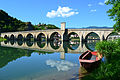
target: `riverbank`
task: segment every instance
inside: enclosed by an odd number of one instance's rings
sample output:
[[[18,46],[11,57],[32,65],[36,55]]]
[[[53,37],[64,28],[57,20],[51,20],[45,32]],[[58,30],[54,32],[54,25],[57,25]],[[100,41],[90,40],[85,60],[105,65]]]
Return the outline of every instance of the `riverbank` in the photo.
[[[105,56],[106,60],[103,62],[102,63],[99,68],[94,71],[88,75],[83,78],[82,80],[89,80],[87,79],[92,80],[106,80],[104,79],[109,80],[116,80],[120,79],[120,72],[119,74],[120,70],[120,39],[112,41],[103,41],[96,44],[96,50],[103,55],[104,58]]]
[[[5,41],[7,39],[0,37],[0,42]]]

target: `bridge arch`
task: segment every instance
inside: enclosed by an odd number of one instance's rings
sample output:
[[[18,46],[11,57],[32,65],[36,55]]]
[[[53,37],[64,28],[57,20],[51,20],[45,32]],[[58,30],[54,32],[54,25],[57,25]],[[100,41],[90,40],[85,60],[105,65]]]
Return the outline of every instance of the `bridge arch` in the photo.
[[[60,40],[61,38],[61,34],[60,36],[59,32],[53,32],[50,36],[50,40]]]
[[[11,33],[10,40],[14,40],[15,38],[16,37],[12,34]]]
[[[20,34],[17,36],[17,40],[23,40],[24,38],[22,34]]]
[[[99,34],[98,34],[94,32],[92,32],[88,33],[85,37],[85,41],[90,40],[94,40],[92,39],[96,40],[100,40],[100,38]]]
[[[5,39],[9,39],[9,38],[6,34],[4,37]]]
[[[44,33],[39,33],[37,36],[37,41],[45,41],[47,37],[46,37]]]
[[[35,40],[34,39],[33,34],[29,33],[29,35],[28,33],[25,39],[31,41]]]
[[[80,39],[79,35],[75,32],[70,32],[68,35],[69,41],[71,37],[72,38],[76,38],[80,40]]]
[[[109,33],[106,37],[106,40],[108,40],[110,36],[117,35],[118,35],[118,33],[113,32]]]

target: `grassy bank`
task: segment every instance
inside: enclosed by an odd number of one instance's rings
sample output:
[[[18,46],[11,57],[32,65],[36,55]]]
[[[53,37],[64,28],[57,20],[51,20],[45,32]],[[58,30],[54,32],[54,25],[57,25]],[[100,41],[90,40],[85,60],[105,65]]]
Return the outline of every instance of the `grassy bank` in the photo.
[[[5,41],[7,39],[0,37],[0,42],[3,41]]]
[[[100,65],[100,67],[88,75],[83,78],[82,80],[106,80],[104,79],[109,80],[119,80],[120,78],[120,39],[118,40],[110,41],[106,41],[98,42],[96,45],[96,50],[103,55],[106,59],[106,61]]]

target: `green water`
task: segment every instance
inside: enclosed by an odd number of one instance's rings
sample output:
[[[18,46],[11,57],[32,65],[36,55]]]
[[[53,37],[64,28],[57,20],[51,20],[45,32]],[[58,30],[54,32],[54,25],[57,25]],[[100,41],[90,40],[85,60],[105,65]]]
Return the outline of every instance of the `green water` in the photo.
[[[1,42],[0,51],[0,80],[79,80],[79,78],[82,74],[80,71],[79,57],[81,54],[84,48],[85,48],[85,50],[89,49],[90,50],[94,50],[94,49],[96,42],[80,43],[82,42],[28,42],[30,41],[26,42],[18,41],[20,42],[14,41],[4,41],[6,42]],[[82,51],[81,49],[82,47]]]

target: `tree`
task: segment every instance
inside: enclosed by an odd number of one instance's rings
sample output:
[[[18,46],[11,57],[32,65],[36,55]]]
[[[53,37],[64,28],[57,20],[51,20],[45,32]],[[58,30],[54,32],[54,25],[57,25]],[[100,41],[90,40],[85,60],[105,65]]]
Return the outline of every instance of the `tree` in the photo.
[[[114,19],[112,20],[116,22],[113,27],[115,28],[113,29],[117,32],[119,32],[120,30],[120,0],[107,0],[104,2],[108,5],[112,5],[112,9],[110,9],[106,12],[110,14],[107,16],[110,16],[110,19]]]

